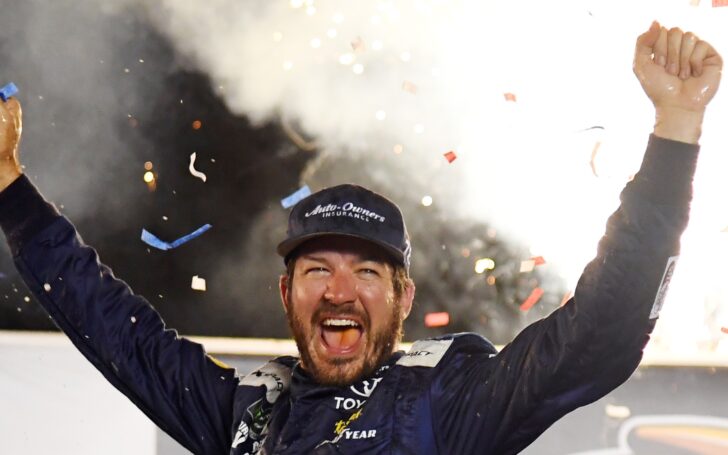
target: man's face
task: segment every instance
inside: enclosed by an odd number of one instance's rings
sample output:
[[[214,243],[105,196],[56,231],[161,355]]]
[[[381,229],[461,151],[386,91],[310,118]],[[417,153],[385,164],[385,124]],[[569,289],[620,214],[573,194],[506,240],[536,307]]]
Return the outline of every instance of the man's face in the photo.
[[[295,261],[292,284],[287,282],[287,277],[281,277],[281,294],[291,329],[301,355],[302,365],[320,384],[345,385],[355,382],[358,378],[369,375],[391,355],[402,336],[402,322],[409,313],[414,295],[414,286],[410,281],[402,295],[396,298],[393,283],[393,268],[379,248],[369,242],[353,238],[331,236],[312,240],[302,246]]]

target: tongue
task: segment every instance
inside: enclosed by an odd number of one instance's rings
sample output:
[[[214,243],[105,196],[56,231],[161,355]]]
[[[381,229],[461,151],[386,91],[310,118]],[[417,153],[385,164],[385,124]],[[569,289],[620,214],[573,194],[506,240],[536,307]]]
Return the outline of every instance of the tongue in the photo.
[[[339,350],[346,350],[350,348],[358,341],[361,336],[360,330],[356,328],[348,328],[350,329],[338,330],[331,330],[323,329],[323,336],[325,341],[329,347]]]

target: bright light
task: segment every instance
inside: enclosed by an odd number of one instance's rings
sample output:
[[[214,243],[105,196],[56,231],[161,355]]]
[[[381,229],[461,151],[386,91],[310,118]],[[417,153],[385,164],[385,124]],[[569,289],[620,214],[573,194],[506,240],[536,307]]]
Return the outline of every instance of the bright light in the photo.
[[[355,74],[359,75],[363,73],[364,69],[364,67],[362,64],[358,63],[354,65],[353,64],[352,70]]]
[[[422,124],[418,124],[414,126],[414,132],[418,134],[422,134],[424,131],[424,127]]]
[[[495,263],[493,259],[489,258],[484,258],[476,260],[475,267],[474,269],[476,273],[481,274],[487,270],[491,270],[495,268]]]
[[[396,144],[393,148],[393,152],[396,154],[401,154],[403,151],[403,146],[400,144]]]
[[[408,52],[402,52],[400,55],[400,59],[404,62],[409,62],[411,59],[411,54]]]
[[[310,43],[311,47],[316,49],[320,47],[321,45],[321,40],[318,38],[313,38]]]
[[[281,32],[277,31],[273,33],[273,38],[274,42],[278,42],[282,41],[283,37],[283,35]]]
[[[326,33],[328,37],[332,39],[336,37],[337,35],[337,31],[335,28],[331,28]]]
[[[148,172],[145,172],[143,178],[146,183],[150,183],[154,182],[155,178],[154,173],[150,171],[146,171]]]
[[[432,205],[433,201],[432,197],[428,195],[427,195],[422,198],[421,202],[423,206],[428,207]]]
[[[336,12],[332,17],[332,21],[337,24],[341,24],[344,20],[344,16],[340,13]]]
[[[383,44],[382,41],[378,40],[374,40],[372,43],[372,49],[377,51],[382,49],[383,48]]]
[[[382,110],[380,110],[375,113],[375,118],[380,121],[382,121],[386,119],[386,112]]]
[[[304,2],[304,0],[290,0],[290,6],[293,8],[299,8],[303,6]]]
[[[292,69],[293,67],[293,62],[289,60],[286,60],[282,65],[283,69],[286,71],[288,71]]]

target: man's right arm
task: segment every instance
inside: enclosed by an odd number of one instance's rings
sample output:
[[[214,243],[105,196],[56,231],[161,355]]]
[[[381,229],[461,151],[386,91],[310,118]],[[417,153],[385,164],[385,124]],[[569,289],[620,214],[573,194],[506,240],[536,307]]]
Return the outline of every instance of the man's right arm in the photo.
[[[160,316],[144,298],[134,294],[127,284],[115,277],[110,269],[101,263],[95,250],[83,243],[72,224],[44,199],[21,170],[17,158],[17,145],[20,134],[19,104],[13,99],[0,105],[0,224],[6,236],[16,266],[25,282],[40,303],[81,352],[112,384],[129,398],[162,429],[195,454],[217,454],[229,452],[232,439],[233,403],[238,382],[234,370],[226,367],[207,355],[202,346],[178,336],[176,332],[166,328]]]

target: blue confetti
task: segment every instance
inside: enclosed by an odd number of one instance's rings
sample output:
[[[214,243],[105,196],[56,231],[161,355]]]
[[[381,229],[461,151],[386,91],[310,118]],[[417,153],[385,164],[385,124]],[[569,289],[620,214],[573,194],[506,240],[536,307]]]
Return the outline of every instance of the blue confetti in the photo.
[[[286,209],[293,206],[301,200],[311,195],[311,189],[306,185],[300,188],[300,189],[288,196],[282,199],[281,202],[282,206]]]
[[[18,93],[19,89],[14,83],[11,82],[0,88],[0,97],[4,103],[11,97]]]
[[[206,224],[195,231],[176,240],[170,243],[161,240],[151,233],[143,229],[141,236],[142,241],[151,246],[161,250],[168,250],[173,249],[201,235],[212,227],[210,224]]]

